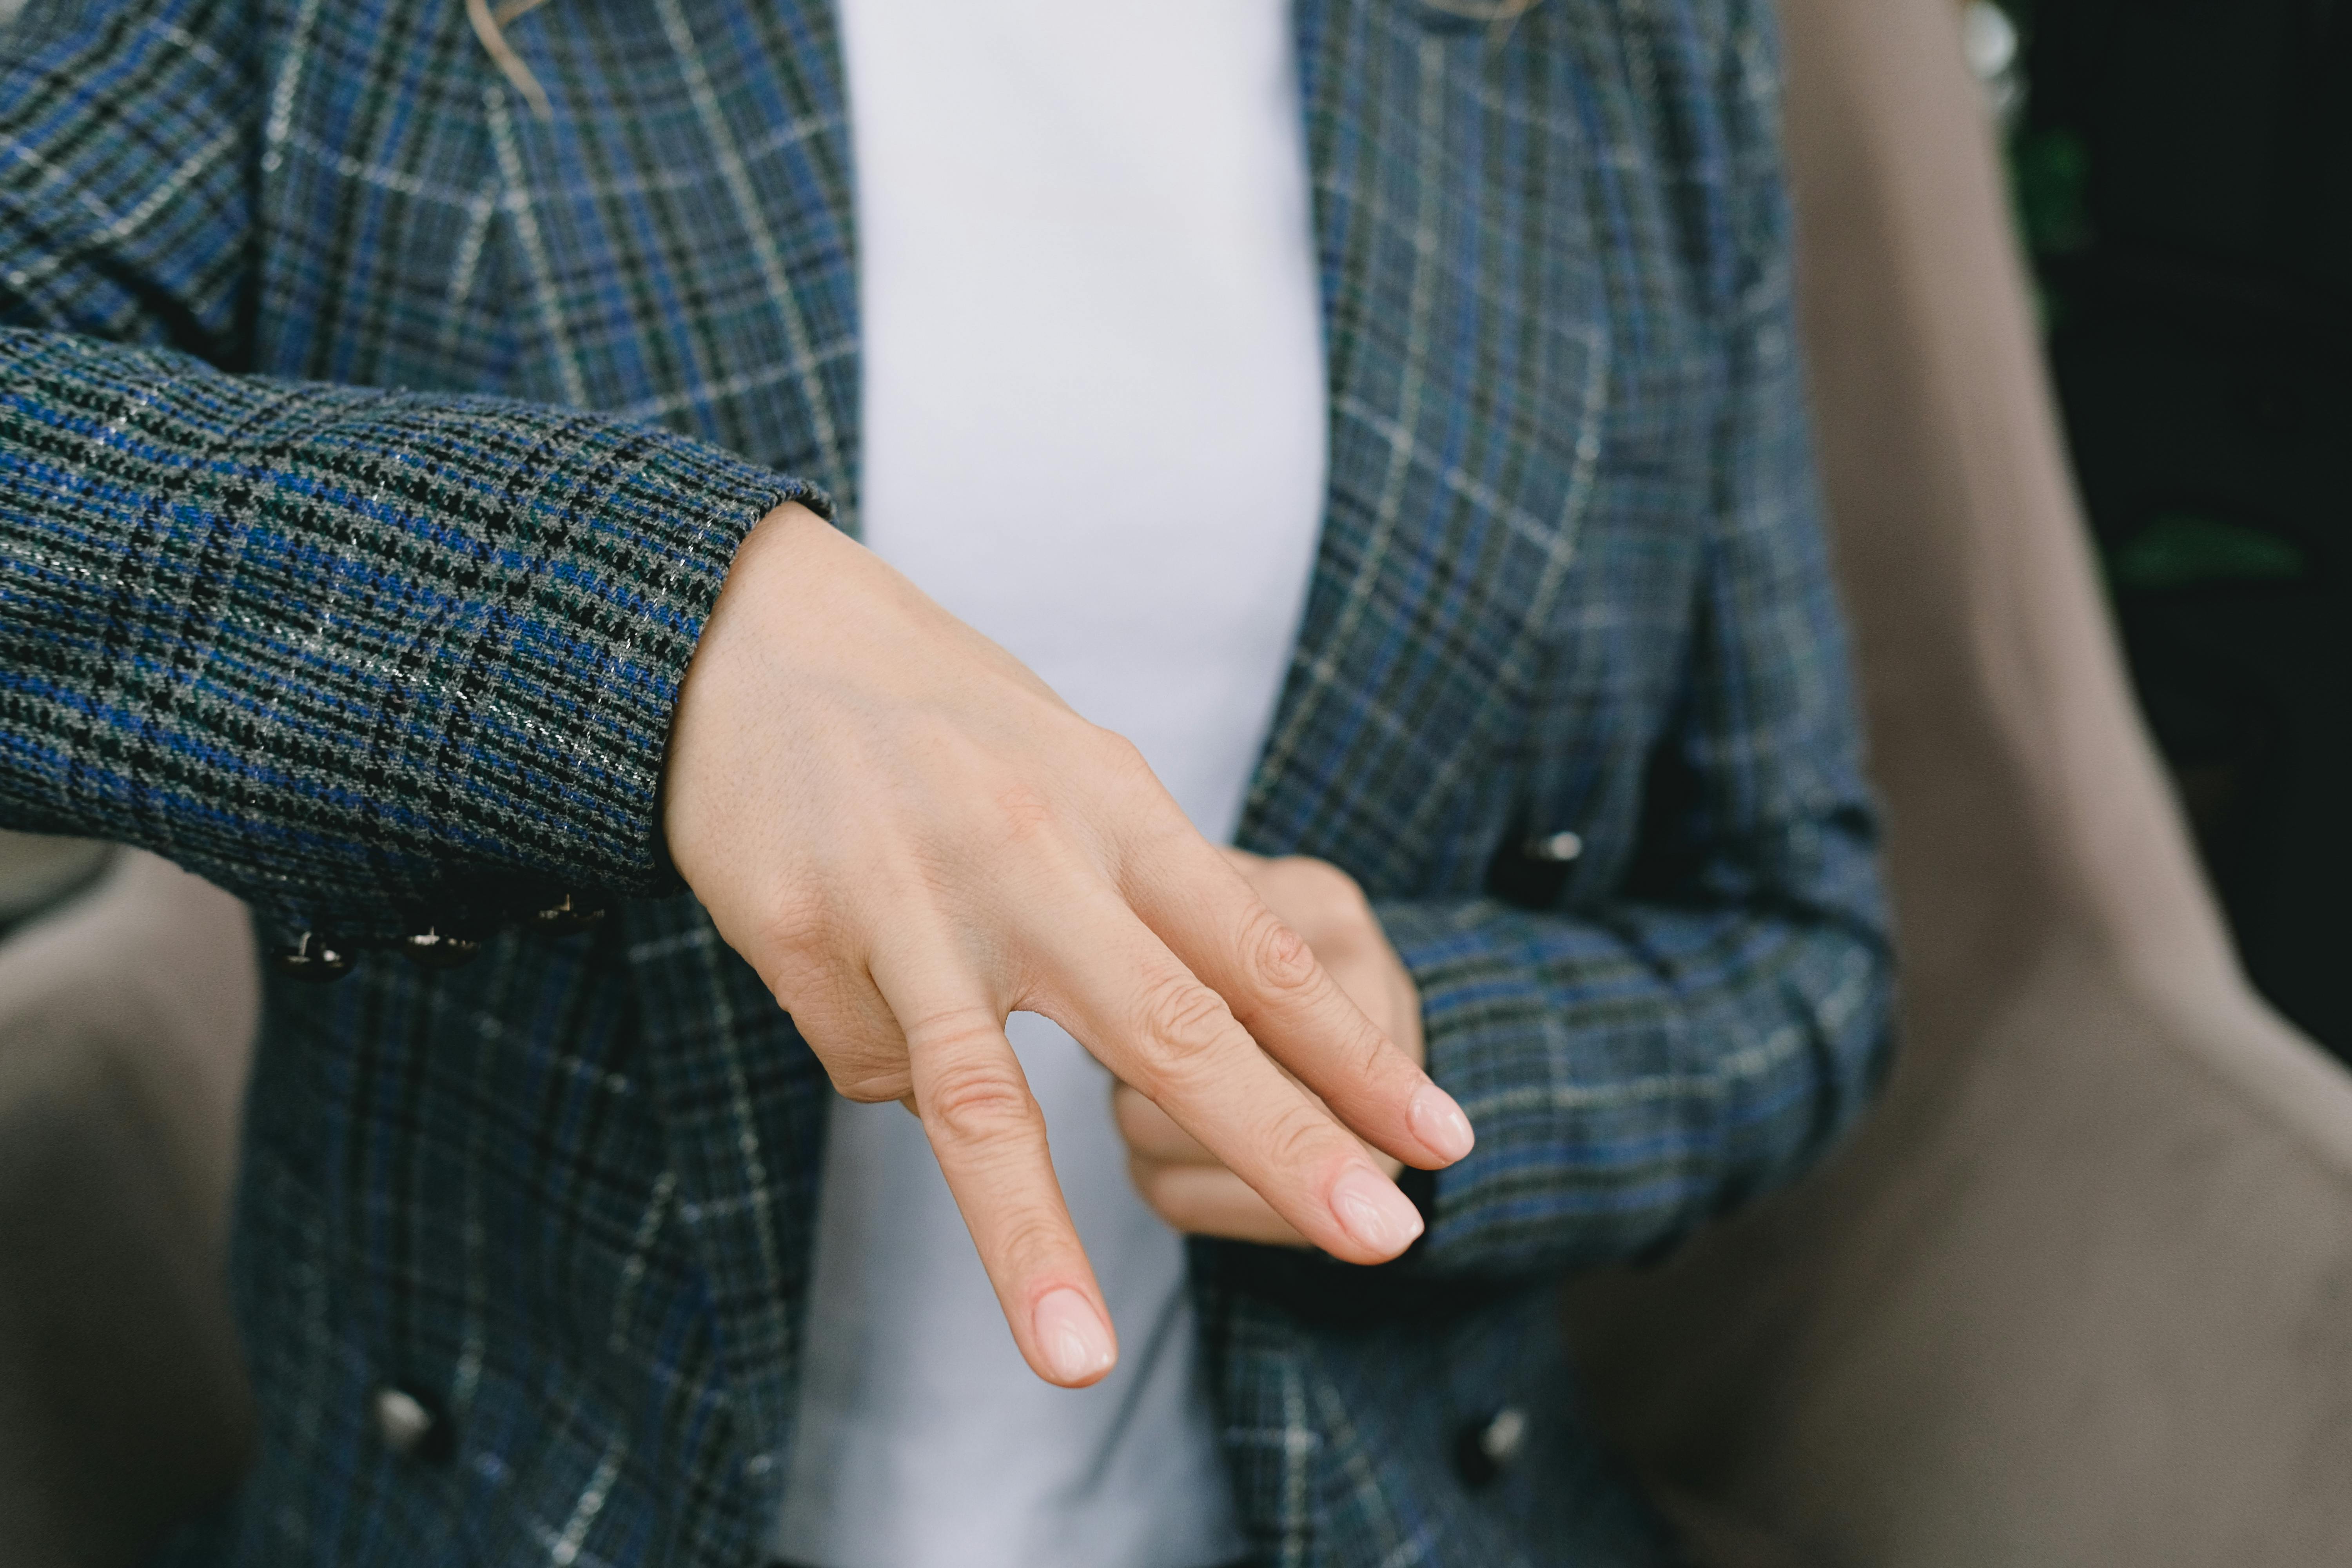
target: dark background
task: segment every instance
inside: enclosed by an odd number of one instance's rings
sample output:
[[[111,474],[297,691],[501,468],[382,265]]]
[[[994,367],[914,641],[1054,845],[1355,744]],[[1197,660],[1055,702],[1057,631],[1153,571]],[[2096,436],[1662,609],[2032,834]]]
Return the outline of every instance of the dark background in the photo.
[[[2347,951],[2352,933],[2352,595],[2347,595],[2347,513],[2352,513],[2352,0],[2020,0],[2007,7],[2022,35],[2022,99],[2009,132],[2014,196],[2039,286],[2047,343],[2068,439],[2140,700],[2184,802],[2252,981],[2275,1005],[2340,1056],[2352,1059]]]

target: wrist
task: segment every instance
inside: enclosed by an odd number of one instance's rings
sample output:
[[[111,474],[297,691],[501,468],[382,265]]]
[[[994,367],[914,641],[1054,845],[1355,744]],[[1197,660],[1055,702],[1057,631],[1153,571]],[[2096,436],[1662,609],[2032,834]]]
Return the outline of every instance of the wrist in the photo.
[[[660,786],[662,843],[672,867],[690,888],[696,886],[698,855],[715,835],[724,837],[724,826],[713,820],[703,795],[714,746],[727,720],[728,689],[739,684],[743,657],[762,641],[761,624],[788,583],[804,589],[823,566],[804,558],[824,546],[824,536],[839,537],[824,519],[798,501],[785,501],[762,516],[740,540],[679,686],[672,712]]]
[[[733,584],[737,573],[750,562],[757,562],[763,568],[772,555],[798,549],[815,530],[829,535],[838,532],[829,521],[798,500],[786,500],[761,517],[741,539],[729,572],[727,583]],[[722,601],[729,590],[722,584]]]

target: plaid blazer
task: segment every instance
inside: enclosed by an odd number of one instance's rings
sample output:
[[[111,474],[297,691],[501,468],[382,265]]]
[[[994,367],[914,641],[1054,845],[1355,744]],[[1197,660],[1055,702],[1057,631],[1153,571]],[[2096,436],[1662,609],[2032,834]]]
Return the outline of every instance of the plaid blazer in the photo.
[[[144,844],[241,893],[272,941],[471,932],[482,956],[445,973],[368,952],[338,986],[272,982],[248,1114],[234,1274],[265,1418],[258,1464],[236,1500],[176,1546],[196,1563],[744,1564],[783,1482],[826,1089],[818,1064],[664,864],[655,800],[673,696],[740,535],[792,496],[856,520],[858,395],[851,163],[834,23],[824,0],[558,0],[509,29],[552,107],[541,119],[485,58],[458,0],[37,0],[0,37],[0,822]],[[1764,0],[1549,0],[1499,36],[1406,0],[1296,0],[1329,367],[1330,489],[1309,605],[1239,836],[1253,849],[1323,855],[1361,879],[1424,994],[1432,1068],[1479,1126],[1476,1153],[1414,1189],[1431,1225],[1409,1257],[1376,1271],[1236,1246],[1195,1243],[1193,1278],[1239,1505],[1259,1561],[1286,1568],[1654,1563],[1666,1548],[1582,1424],[1552,1325],[1551,1287],[1566,1269],[1646,1254],[1811,1161],[1862,1106],[1885,1050],[1890,976],[1846,672],[1810,478]],[[434,1440],[396,1453],[369,1415],[388,1385],[435,1413]],[[512,919],[564,893],[613,904],[591,932],[531,935]]]

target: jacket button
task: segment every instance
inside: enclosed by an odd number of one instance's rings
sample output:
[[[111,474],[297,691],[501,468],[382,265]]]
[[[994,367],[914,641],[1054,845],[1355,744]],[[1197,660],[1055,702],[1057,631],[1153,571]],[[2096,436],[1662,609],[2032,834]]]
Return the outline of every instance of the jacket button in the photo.
[[[1506,1405],[1484,1420],[1468,1424],[1457,1436],[1454,1457],[1456,1468],[1465,1485],[1475,1489],[1492,1483],[1519,1458],[1525,1447],[1529,1422],[1522,1408]]]
[[[270,963],[275,972],[287,978],[311,983],[325,983],[340,979],[351,971],[353,957],[323,933],[305,931],[291,946],[282,947],[270,953]]]
[[[1563,831],[1529,837],[1522,845],[1522,854],[1529,860],[1547,865],[1563,865],[1578,859],[1583,852],[1584,846],[1580,836],[1573,831]]]
[[[454,969],[469,962],[479,954],[481,944],[478,941],[440,932],[429,926],[425,931],[411,934],[402,941],[402,950],[410,960],[420,967],[436,971]]]
[[[372,1398],[372,1415],[378,1436],[397,1458],[436,1463],[447,1458],[455,1447],[449,1424],[422,1397],[394,1384],[377,1388]]]
[[[553,905],[534,910],[528,917],[530,928],[544,935],[565,936],[587,930],[601,922],[606,912],[604,909],[588,904],[567,892]]]

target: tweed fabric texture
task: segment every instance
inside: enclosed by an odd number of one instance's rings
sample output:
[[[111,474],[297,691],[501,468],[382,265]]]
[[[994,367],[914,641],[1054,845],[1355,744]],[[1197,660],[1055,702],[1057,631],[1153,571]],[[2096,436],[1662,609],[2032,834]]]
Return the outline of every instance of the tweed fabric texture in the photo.
[[[20,518],[57,519],[0,578],[10,769],[0,774],[0,801],[17,826],[146,843],[289,918],[324,910],[349,935],[390,934],[434,919],[462,923],[569,886],[646,889],[661,884],[652,807],[676,687],[738,538],[772,506],[814,490],[667,432],[485,398],[425,397],[227,376],[171,351],[105,352],[82,337],[0,329],[0,369],[16,393],[0,410],[0,440],[10,450],[8,499]]]
[[[383,935],[563,887],[634,896],[593,936],[494,939],[472,968],[432,976],[376,957],[331,991],[271,985],[248,1129],[236,1272],[267,1428],[258,1468],[236,1502],[179,1545],[186,1562],[745,1563],[782,1485],[826,1091],[814,1058],[688,897],[663,893],[655,795],[669,703],[737,538],[778,500],[830,493],[855,527],[856,348],[849,155],[832,18],[821,0],[557,0],[509,28],[554,112],[531,116],[441,0],[34,0],[0,57],[0,817],[152,846],[247,896],[269,924]],[[1478,1121],[1477,1152],[1418,1189],[1432,1226],[1407,1259],[1371,1272],[1241,1247],[1195,1244],[1195,1282],[1239,1503],[1260,1562],[1294,1565],[1637,1563],[1664,1559],[1657,1530],[1580,1425],[1549,1310],[1560,1270],[1653,1251],[1812,1160],[1860,1109],[1885,1052],[1889,973],[1843,651],[1818,527],[1793,342],[1769,20],[1750,0],[1548,1],[1498,37],[1399,0],[1300,0],[1297,11],[1331,375],[1329,504],[1299,642],[1244,818],[1248,847],[1326,856],[1361,879],[1424,993],[1433,1070]],[[396,1381],[442,1409],[457,1441],[439,1465],[396,1459],[368,1430],[370,1391]],[[1526,1458],[1482,1488],[1456,1471],[1459,1433],[1507,1404],[1533,1417]],[[1585,851],[1552,883],[1495,875],[1519,841],[1569,828]]]

